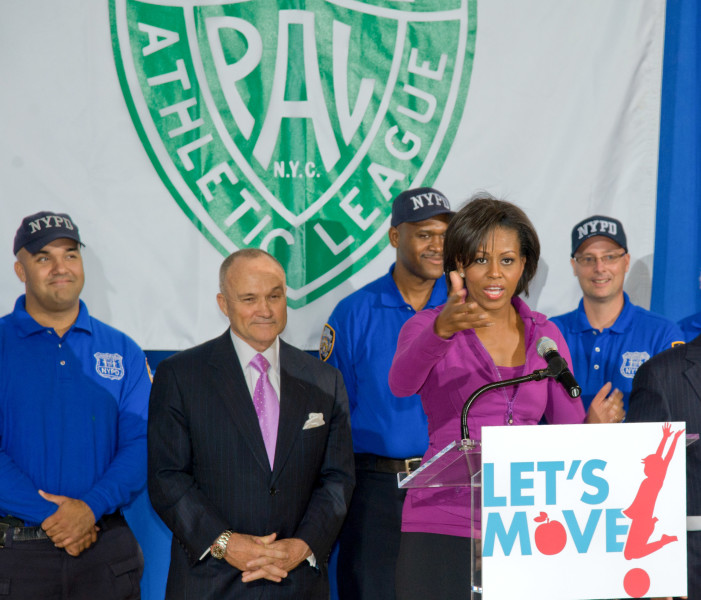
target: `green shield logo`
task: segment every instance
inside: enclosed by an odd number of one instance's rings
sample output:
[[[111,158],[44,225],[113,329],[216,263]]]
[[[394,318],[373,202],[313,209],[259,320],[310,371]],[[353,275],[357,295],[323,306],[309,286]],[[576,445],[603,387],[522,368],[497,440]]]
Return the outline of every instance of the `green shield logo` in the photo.
[[[115,63],[133,122],[155,168],[182,210],[223,256],[242,247],[261,247],[276,256],[287,272],[289,305],[297,309],[328,292],[374,258],[386,244],[392,197],[406,188],[432,184],[452,143],[465,103],[474,55],[476,28],[476,0],[370,0],[291,0],[274,3],[251,0],[150,0],[110,0],[110,14]]]

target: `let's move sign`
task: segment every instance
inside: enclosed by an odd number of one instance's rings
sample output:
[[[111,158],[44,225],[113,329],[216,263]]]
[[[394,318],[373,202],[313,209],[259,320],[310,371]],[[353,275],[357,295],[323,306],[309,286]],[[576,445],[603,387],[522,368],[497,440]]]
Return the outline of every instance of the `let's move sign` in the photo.
[[[665,423],[499,427],[482,428],[482,583],[484,600],[539,598],[557,600],[603,598],[634,598],[687,595],[686,554],[685,423]]]

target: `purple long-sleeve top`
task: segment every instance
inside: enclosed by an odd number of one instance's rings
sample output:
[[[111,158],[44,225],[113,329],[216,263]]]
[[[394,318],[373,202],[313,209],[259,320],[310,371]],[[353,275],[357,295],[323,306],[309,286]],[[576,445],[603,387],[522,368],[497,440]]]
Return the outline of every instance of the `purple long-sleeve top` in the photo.
[[[389,385],[394,395],[403,396],[419,393],[428,418],[429,447],[423,458],[425,462],[453,441],[461,438],[461,415],[463,404],[470,394],[483,385],[513,376],[514,368],[497,367],[473,330],[460,331],[447,340],[434,333],[434,323],[443,306],[418,313],[403,326],[398,339],[397,349],[389,375]],[[560,424],[583,423],[585,414],[581,400],[570,398],[561,385],[551,378],[493,390],[481,395],[473,404],[468,415],[468,431],[471,439],[480,440],[482,425],[535,425],[545,416],[547,423]],[[434,533],[469,537],[470,496],[468,488],[409,489],[403,508],[402,531]],[[521,372],[527,374],[547,366],[546,361],[537,354],[537,341],[544,335],[554,340],[561,354],[571,366],[569,351],[559,329],[542,314],[531,310],[521,299],[514,297],[512,303],[524,323],[526,361]]]

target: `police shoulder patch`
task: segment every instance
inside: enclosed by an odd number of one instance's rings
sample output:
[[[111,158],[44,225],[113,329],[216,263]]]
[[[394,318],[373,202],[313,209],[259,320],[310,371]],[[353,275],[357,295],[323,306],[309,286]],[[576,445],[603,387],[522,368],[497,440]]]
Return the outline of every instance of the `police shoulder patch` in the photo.
[[[148,362],[148,360],[149,359],[145,358],[145,364],[148,375],[151,383],[153,383],[153,373]]]
[[[327,323],[324,327],[321,338],[319,351],[319,355],[322,361],[327,361],[331,355],[335,344],[335,330]]]

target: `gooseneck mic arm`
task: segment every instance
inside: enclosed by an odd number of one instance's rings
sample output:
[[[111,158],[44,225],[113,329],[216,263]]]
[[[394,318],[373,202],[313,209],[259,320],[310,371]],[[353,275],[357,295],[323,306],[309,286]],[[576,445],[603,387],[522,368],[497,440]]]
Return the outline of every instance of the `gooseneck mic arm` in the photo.
[[[464,404],[462,409],[461,426],[462,440],[470,439],[467,422],[468,411],[475,400],[482,394],[488,391],[499,388],[518,384],[530,381],[538,381],[548,377],[554,377],[555,375],[548,372],[548,369],[540,369],[531,374],[511,379],[494,382],[484,385],[471,394]]]
[[[530,374],[512,379],[489,383],[477,389],[467,400],[462,408],[461,427],[462,439],[466,440],[470,439],[467,424],[467,414],[474,400],[483,393],[494,389],[518,384],[530,381],[538,381],[547,377],[553,378],[560,383],[572,398],[577,398],[581,393],[581,389],[571,372],[565,359],[558,353],[556,343],[548,337],[541,337],[537,343],[537,352],[548,364],[548,368],[537,370]]]

